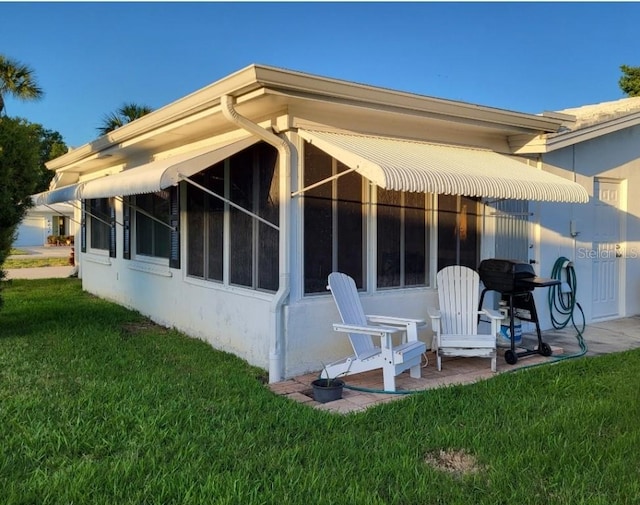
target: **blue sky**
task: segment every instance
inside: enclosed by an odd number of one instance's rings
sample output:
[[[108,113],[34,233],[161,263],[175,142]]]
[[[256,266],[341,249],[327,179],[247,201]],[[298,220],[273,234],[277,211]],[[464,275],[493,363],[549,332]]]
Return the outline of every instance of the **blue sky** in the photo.
[[[0,52],[31,66],[46,94],[43,100],[27,104],[7,99],[7,114],[24,117],[61,133],[69,146],[77,147],[97,138],[96,129],[104,115],[128,101],[158,108],[253,63],[258,63],[426,95],[530,113],[555,110],[622,98],[618,83],[621,63],[640,67],[640,3],[369,3],[365,2],[275,3],[154,3],[11,3],[0,2]]]

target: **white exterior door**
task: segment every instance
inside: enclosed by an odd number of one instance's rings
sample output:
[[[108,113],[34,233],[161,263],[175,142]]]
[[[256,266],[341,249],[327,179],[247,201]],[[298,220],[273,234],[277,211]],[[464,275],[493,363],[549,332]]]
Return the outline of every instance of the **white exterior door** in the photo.
[[[594,210],[593,260],[592,269],[593,269],[592,318],[597,319],[611,318],[619,315],[619,287],[620,263],[622,256],[620,222],[621,186],[619,182],[607,180],[596,180],[594,188],[595,201]]]

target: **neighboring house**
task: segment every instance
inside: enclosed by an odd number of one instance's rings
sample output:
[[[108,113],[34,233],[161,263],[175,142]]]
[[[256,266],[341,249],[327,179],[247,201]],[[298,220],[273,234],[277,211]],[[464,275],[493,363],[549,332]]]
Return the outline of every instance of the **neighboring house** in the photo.
[[[72,205],[67,203],[56,203],[48,206],[42,205],[37,205],[29,209],[17,230],[16,239],[13,244],[13,247],[40,247],[50,244],[49,236],[71,236],[76,234],[76,226],[73,220],[74,213],[74,209]]]
[[[368,312],[427,319],[427,307],[436,306],[435,273],[446,265],[461,264],[476,268],[482,258],[504,255],[529,259],[529,202],[566,202],[550,204],[559,215],[572,215],[589,197],[583,186],[574,182],[575,170],[542,170],[538,154],[513,156],[515,150],[561,130],[565,118],[532,115],[401,92],[263,66],[250,66],[48,163],[55,172],[54,189],[40,196],[40,203],[82,200],[75,218],[83,222],[76,245],[84,290],[137,310],[164,325],[174,327],[269,370],[270,382],[320,368],[322,364],[350,353],[346,337],[331,330],[340,317],[326,288],[328,274],[336,269],[353,276],[362,293],[363,304]],[[421,338],[430,343],[431,331],[427,328]]]
[[[587,189],[591,198],[589,204],[567,206],[548,204],[536,206],[533,220],[541,224],[535,242],[537,251],[535,255],[548,275],[555,258],[564,256],[573,262],[578,282],[577,298],[583,309],[587,323],[632,315],[640,313],[640,201],[637,197],[640,193],[640,97],[636,97],[560,111],[556,116],[567,121],[559,132],[528,141],[516,151],[523,153],[540,155],[543,170],[558,174],[571,174],[578,183]]]

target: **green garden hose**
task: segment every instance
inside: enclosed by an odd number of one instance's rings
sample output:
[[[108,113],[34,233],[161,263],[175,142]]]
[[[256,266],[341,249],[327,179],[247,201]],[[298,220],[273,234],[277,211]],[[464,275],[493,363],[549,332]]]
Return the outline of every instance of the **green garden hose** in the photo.
[[[586,354],[588,350],[582,334],[585,328],[585,316],[581,306],[577,301],[577,277],[572,263],[567,257],[559,257],[554,264],[551,275],[552,278],[559,280],[569,288],[562,290],[562,284],[549,287],[548,296],[549,307],[552,325],[556,329],[564,329],[571,322],[577,333],[576,335],[581,351],[575,354],[558,356],[555,361],[563,360],[580,357]],[[582,316],[582,323],[579,328],[575,318],[576,308]],[[565,279],[562,278],[562,270],[566,271]]]

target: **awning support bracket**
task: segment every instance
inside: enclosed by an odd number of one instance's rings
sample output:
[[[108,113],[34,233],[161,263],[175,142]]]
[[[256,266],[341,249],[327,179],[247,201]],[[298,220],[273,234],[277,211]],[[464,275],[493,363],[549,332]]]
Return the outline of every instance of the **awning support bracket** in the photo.
[[[123,197],[115,197],[115,199],[119,201],[124,205],[128,205],[129,207],[151,219],[168,228],[172,231],[178,231],[177,227],[171,225],[152,215],[146,211],[139,207],[133,204],[124,201]]]
[[[73,207],[79,210],[85,214],[87,214],[92,217],[104,224],[111,227],[112,223],[108,221],[107,221],[85,209],[83,210],[80,206],[73,204],[71,204]],[[124,225],[116,220],[115,219],[114,223],[121,226],[125,226]]]
[[[312,184],[301,189],[297,191],[291,193],[291,197],[294,197],[304,193],[307,191],[315,188],[338,178],[353,172],[357,170],[357,168],[351,168],[338,174],[334,175]]]
[[[79,225],[81,225],[81,223],[73,218],[67,216],[63,213],[59,211],[47,204],[41,204],[41,205],[49,209],[59,216],[66,217],[73,222]],[[72,203],[71,206],[75,207]]]
[[[228,204],[233,207],[265,224],[278,231],[279,231],[279,226],[275,225],[258,215],[236,204],[228,199],[201,185],[190,179],[182,174],[178,174],[179,178],[203,191]]]

